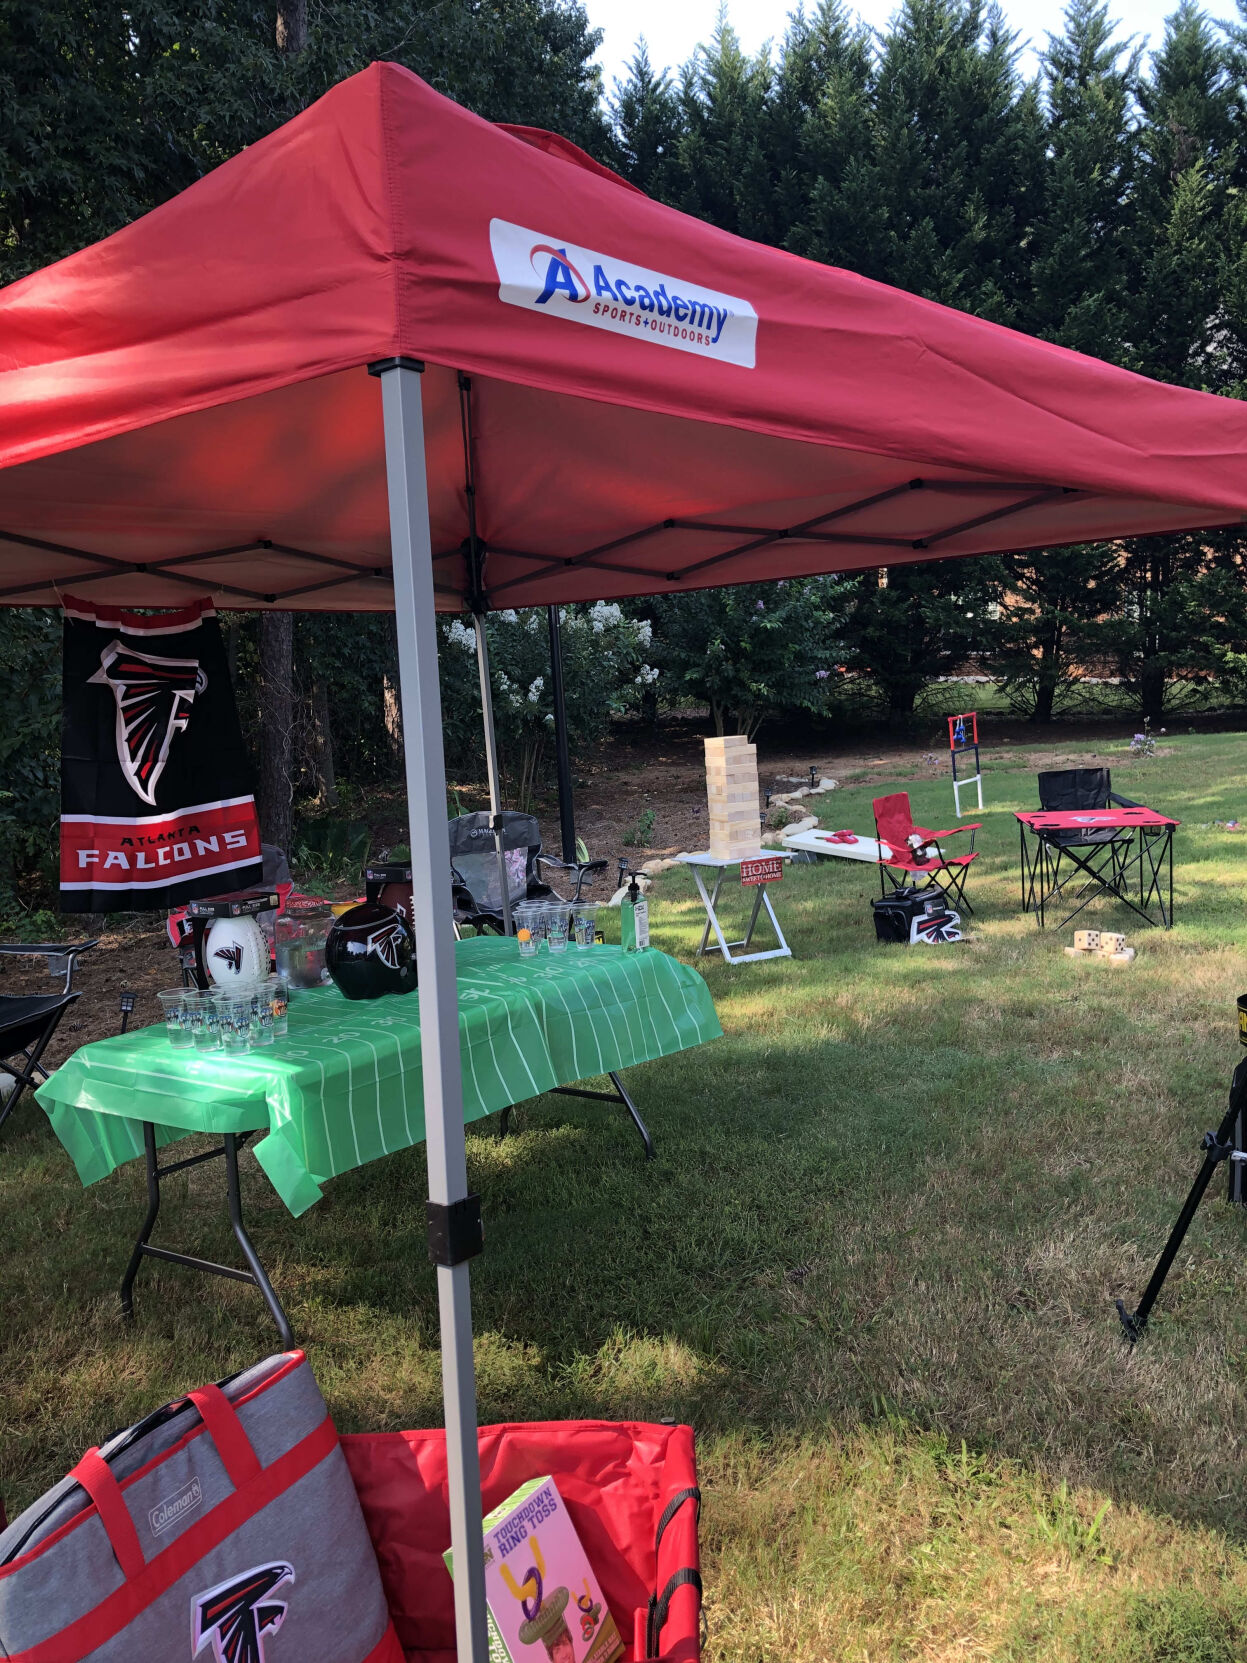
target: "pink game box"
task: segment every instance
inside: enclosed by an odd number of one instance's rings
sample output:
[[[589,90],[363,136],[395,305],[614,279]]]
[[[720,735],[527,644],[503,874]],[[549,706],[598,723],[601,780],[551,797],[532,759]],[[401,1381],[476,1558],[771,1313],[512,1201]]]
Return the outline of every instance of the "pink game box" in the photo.
[[[618,1663],[625,1646],[552,1477],[529,1480],[484,1519],[485,1576],[489,1616],[489,1663]],[[452,1555],[447,1550],[445,1561],[453,1572]]]

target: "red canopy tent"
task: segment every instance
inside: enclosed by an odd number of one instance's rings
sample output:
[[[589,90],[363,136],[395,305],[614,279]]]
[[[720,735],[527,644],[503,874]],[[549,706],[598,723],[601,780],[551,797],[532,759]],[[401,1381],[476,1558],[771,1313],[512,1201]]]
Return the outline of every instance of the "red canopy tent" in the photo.
[[[64,587],[122,606],[164,606],[210,590],[219,606],[397,610],[416,916],[446,921],[418,940],[431,1198],[444,1224],[463,1212],[466,1188],[434,608],[515,606],[634,594],[1240,522],[1247,513],[1247,405],[1155,383],[874,283],[741,240],[652,202],[556,136],[488,125],[394,65],[375,65],[159,209],[107,240],[0,292],[0,603],[50,604]],[[438,1271],[452,1513],[460,1658],[485,1659],[468,1265],[443,1252]]]

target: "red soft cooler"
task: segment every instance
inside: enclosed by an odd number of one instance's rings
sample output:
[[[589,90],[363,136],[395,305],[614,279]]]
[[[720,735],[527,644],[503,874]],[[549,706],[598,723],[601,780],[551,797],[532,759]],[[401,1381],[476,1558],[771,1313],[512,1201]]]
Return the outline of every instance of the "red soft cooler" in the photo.
[[[479,1429],[483,1508],[488,1513],[530,1478],[553,1477],[625,1642],[627,1663],[658,1657],[666,1663],[697,1663],[701,1655],[701,1597],[697,1529],[699,1504],[692,1428],[685,1426],[588,1421],[504,1424]],[[342,1444],[377,1555],[394,1625],[408,1663],[455,1663],[452,1585],[442,1557],[450,1539],[444,1432],[438,1431],[345,1435]]]

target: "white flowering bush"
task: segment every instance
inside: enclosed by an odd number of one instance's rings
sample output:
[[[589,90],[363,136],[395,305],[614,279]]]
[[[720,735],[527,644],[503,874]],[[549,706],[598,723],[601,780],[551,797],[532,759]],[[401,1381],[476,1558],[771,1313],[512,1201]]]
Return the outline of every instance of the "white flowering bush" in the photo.
[[[494,708],[505,794],[511,807],[530,806],[535,788],[551,769],[553,756],[553,714],[547,614],[544,608],[491,612],[487,622]],[[633,620],[614,602],[560,608],[565,695],[572,752],[603,737],[611,718],[637,705],[657,681],[660,671],[645,660],[654,635],[649,619]],[[475,628],[469,619],[453,618],[442,624],[441,675],[446,748],[451,767],[480,770],[483,755]]]

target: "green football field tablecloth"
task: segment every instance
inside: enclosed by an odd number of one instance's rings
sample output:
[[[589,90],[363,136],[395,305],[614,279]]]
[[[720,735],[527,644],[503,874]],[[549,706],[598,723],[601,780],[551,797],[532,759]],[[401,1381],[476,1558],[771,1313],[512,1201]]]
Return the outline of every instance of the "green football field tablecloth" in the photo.
[[[154,1123],[160,1145],[192,1133],[266,1132],[254,1146],[256,1157],[286,1205],[296,1215],[313,1205],[327,1179],[425,1139],[418,993],[368,1002],[348,1001],[331,987],[295,994],[289,1005],[289,1035],[242,1057],[173,1049],[162,1024],[83,1046],[35,1093],[85,1186],[143,1153],[143,1122]],[[471,1122],[561,1085],[621,1069],[719,1037],[722,1033],[706,984],[695,970],[652,948],[635,954],[609,945],[522,960],[513,939],[480,936],[456,943],[465,1122]]]

